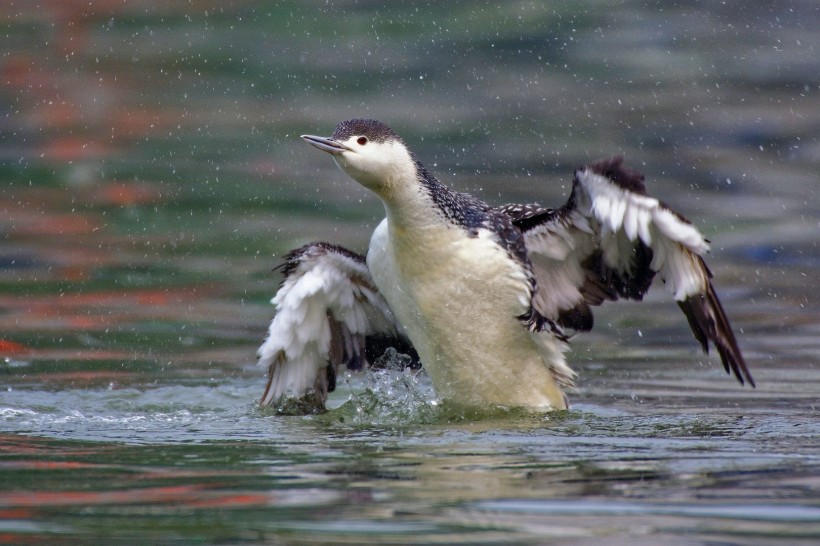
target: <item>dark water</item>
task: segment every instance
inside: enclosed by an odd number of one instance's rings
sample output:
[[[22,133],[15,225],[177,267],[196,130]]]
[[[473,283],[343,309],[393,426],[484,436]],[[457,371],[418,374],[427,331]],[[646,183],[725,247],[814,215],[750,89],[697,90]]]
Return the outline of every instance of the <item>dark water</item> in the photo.
[[[820,199],[816,196],[820,161],[820,14],[815,2],[550,3],[382,2],[4,2],[0,8],[0,465],[0,543],[379,543],[734,544],[815,543],[820,533],[820,313]],[[543,416],[499,412],[470,416],[436,404],[425,378],[390,374],[351,379],[334,396],[328,415],[280,419],[256,408],[265,374],[254,367],[254,353],[266,329],[277,279],[270,271],[284,251],[312,239],[328,239],[362,251],[381,213],[380,204],[297,138],[300,133],[328,134],[340,119],[365,115],[389,122],[443,181],[495,203],[529,200],[557,206],[566,198],[571,168],[602,155],[620,153],[647,174],[649,190],[694,220],[713,242],[709,263],[759,388],[737,386],[714,359],[701,356],[670,298],[659,289],[643,304],[617,304],[599,310],[596,331],[574,341],[570,360],[581,376],[572,412]]]

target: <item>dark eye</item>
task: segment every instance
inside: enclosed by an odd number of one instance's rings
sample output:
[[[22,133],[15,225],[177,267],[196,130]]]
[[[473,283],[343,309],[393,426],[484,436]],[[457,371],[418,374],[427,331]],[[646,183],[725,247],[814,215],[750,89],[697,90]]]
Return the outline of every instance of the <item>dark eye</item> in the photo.
[[[357,140],[357,142],[358,144],[363,146],[364,145],[368,142],[367,138],[363,136],[360,136]]]

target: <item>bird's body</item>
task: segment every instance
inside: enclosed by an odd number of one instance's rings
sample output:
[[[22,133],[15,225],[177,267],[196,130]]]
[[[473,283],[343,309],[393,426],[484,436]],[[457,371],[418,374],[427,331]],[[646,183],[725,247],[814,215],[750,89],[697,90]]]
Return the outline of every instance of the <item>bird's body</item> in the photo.
[[[334,377],[338,364],[363,361],[368,340],[379,336],[413,345],[440,398],[468,406],[510,406],[560,410],[568,407],[563,389],[572,385],[574,375],[564,361],[565,329],[588,330],[593,324],[589,306],[620,297],[640,299],[657,272],[669,285],[705,350],[709,339],[717,345],[728,371],[730,366],[740,380],[751,380],[699,255],[707,247],[703,238],[688,222],[645,194],[641,176],[622,167],[619,159],[606,160],[577,172],[570,201],[558,211],[531,205],[494,208],[471,196],[449,190],[431,175],[393,130],[374,120],[349,120],[338,125],[332,138],[302,137],[316,147],[331,154],[342,169],[382,199],[387,215],[373,233],[364,267],[345,250],[325,244],[304,247],[289,254],[286,278],[275,301],[280,308],[260,353],[260,362],[269,366],[270,378],[262,404],[277,404],[287,396],[301,397],[309,393],[323,404],[328,389],[323,377]],[[316,278],[316,269],[328,272]]]
[[[373,278],[414,346],[439,395],[443,398],[467,405],[500,405],[542,408],[565,408],[565,401],[551,374],[550,363],[533,336],[547,336],[544,341],[557,345],[563,343],[548,334],[530,332],[519,319],[529,308],[530,280],[522,269],[493,238],[489,230],[481,230],[473,238],[461,227],[447,225],[431,226],[422,229],[395,225],[388,216],[379,226],[372,237],[367,260]]]

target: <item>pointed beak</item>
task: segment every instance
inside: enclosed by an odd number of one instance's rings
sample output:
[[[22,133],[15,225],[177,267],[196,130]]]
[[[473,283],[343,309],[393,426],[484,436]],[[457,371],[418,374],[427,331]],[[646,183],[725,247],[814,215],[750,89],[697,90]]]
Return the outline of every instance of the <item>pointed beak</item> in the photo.
[[[329,153],[333,155],[338,155],[349,150],[349,148],[340,143],[328,138],[310,135],[302,135],[301,137],[309,144],[321,150]]]

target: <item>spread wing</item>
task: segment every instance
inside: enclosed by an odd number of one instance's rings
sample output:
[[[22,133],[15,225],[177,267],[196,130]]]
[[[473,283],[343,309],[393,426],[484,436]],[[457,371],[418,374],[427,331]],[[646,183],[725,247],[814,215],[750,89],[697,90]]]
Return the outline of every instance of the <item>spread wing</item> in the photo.
[[[733,373],[742,385],[746,381],[754,385],[728,320],[711,283],[712,274],[701,257],[708,249],[707,241],[689,221],[646,193],[642,174],[624,167],[620,156],[601,160],[576,171],[571,195],[566,205],[559,209],[548,209],[535,205],[508,205],[497,209],[508,214],[522,231],[536,278],[536,288],[532,301],[533,308],[540,314],[566,328],[584,331],[592,328],[593,318],[590,306],[621,298],[641,300],[656,275],[662,279],[685,314],[695,337],[706,353],[710,342],[715,346],[727,371]]]
[[[400,331],[390,308],[374,285],[363,256],[329,243],[314,242],[292,251],[285,256],[285,263],[280,266],[284,278],[272,302],[276,307],[276,314],[271,323],[267,337],[258,352],[258,365],[268,367],[268,381],[260,402],[262,406],[275,406],[283,411],[303,413],[323,410],[328,393],[334,390],[337,372],[342,364],[353,371],[365,367],[387,347],[395,347],[400,351],[414,353],[412,347]]]

